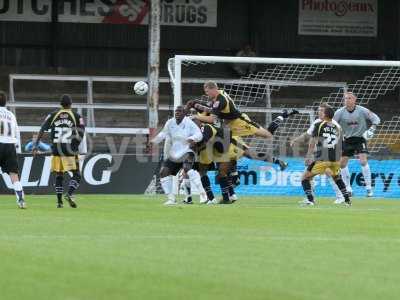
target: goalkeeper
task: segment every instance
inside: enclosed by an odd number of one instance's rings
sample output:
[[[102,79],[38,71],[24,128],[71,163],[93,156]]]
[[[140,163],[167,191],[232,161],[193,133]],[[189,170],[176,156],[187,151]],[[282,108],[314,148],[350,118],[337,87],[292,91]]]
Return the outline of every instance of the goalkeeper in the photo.
[[[350,182],[350,173],[348,167],[348,161],[350,157],[357,155],[360,162],[368,197],[372,197],[373,193],[371,183],[371,172],[367,158],[368,152],[367,145],[367,141],[373,137],[377,125],[380,124],[380,118],[368,109],[360,105],[356,105],[357,97],[351,92],[344,93],[344,106],[336,111],[333,119],[339,123],[344,133],[344,138],[342,150],[341,167],[341,172],[344,183],[345,182],[347,191],[352,195],[352,190]],[[368,129],[368,122],[372,124]]]
[[[267,129],[263,128],[259,125],[251,120],[246,114],[240,112],[236,107],[233,101],[225,91],[219,90],[217,84],[212,81],[207,81],[204,85],[205,94],[212,100],[212,107],[205,106],[192,100],[187,103],[187,108],[194,108],[199,111],[210,113],[210,115],[198,115],[194,117],[205,123],[215,124],[221,119],[230,129],[233,136],[250,136],[254,135],[260,137],[267,138],[271,138],[279,126],[282,121],[292,115],[298,114],[298,110],[293,110],[289,112],[286,110],[272,122],[270,124]]]

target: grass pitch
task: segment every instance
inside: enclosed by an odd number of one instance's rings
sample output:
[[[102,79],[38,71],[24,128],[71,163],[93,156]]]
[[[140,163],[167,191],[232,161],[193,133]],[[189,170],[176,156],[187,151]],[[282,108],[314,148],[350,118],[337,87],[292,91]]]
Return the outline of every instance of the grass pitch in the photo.
[[[323,199],[318,206],[302,208],[296,203],[301,198],[242,198],[237,204],[212,207],[196,205],[189,206],[163,207],[161,197],[84,195],[78,197],[79,209],[55,209],[54,196],[27,196],[29,209],[18,210],[13,196],[1,196],[0,201],[0,299],[7,299],[253,299],[386,299],[398,299],[400,292],[400,200],[354,200],[352,208],[338,207]]]

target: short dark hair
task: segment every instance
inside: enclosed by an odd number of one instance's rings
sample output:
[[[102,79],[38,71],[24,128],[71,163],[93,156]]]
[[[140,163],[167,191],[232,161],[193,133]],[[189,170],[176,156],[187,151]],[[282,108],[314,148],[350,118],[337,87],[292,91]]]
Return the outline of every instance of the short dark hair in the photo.
[[[65,94],[61,96],[61,98],[60,103],[63,108],[70,108],[72,104],[72,100],[70,95]]]
[[[5,107],[7,102],[7,96],[5,92],[1,91],[0,92],[0,107]]]
[[[326,106],[324,110],[324,114],[326,118],[332,119],[334,115],[335,111],[334,110],[331,106]]]

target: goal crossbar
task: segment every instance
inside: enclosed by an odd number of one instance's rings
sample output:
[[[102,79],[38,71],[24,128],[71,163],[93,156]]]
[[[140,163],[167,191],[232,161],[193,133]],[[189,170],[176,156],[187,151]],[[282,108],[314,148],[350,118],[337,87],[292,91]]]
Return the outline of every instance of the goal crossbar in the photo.
[[[400,61],[362,60],[325,59],[288,58],[255,57],[242,57],[220,56],[208,56],[186,55],[177,55],[169,61],[168,66],[174,92],[174,108],[182,103],[182,86],[183,81],[182,76],[182,65],[199,63],[203,64],[208,63],[228,63],[235,64],[239,63],[250,64],[260,64],[283,65],[303,65],[326,66],[348,66],[381,67],[400,67]],[[241,83],[245,83],[241,80],[237,81]],[[230,82],[234,84],[236,82]]]

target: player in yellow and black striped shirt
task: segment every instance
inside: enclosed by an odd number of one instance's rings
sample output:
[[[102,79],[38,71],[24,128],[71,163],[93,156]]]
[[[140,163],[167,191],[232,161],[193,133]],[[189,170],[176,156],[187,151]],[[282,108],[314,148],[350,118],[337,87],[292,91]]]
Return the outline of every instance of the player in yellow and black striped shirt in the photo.
[[[72,100],[69,95],[63,95],[60,102],[61,108],[53,113],[49,114],[42,125],[37,139],[34,143],[33,152],[37,153],[38,144],[45,131],[50,131],[50,138],[52,145],[52,171],[55,175],[56,182],[55,186],[57,198],[57,207],[62,208],[63,206],[62,196],[63,192],[63,181],[64,173],[70,171],[73,175],[69,183],[69,189],[64,199],[69,203],[71,207],[76,208],[77,206],[72,196],[74,191],[79,187],[81,177],[79,167],[79,146],[83,138],[85,129],[83,118],[77,113],[71,110]]]
[[[314,176],[322,174],[332,177],[345,198],[345,204],[352,205],[345,185],[340,175],[340,162],[342,137],[340,125],[331,121],[334,115],[334,111],[332,107],[326,105],[323,112],[323,119],[315,124],[315,125],[309,145],[307,156],[307,160],[309,161],[307,170],[304,173],[302,179],[302,186],[306,195],[308,200],[303,204],[310,205],[314,205],[314,197],[313,195],[310,181]]]
[[[204,84],[205,94],[209,97],[212,102],[212,107],[208,107],[195,102],[196,101],[190,101],[186,104],[189,109],[193,107],[198,110],[210,113],[208,116],[202,115],[195,116],[202,122],[213,124],[217,122],[217,119],[221,120],[230,128],[233,136],[249,136],[253,135],[265,138],[271,138],[274,133],[282,121],[292,115],[299,113],[296,109],[289,112],[286,110],[272,122],[269,125],[267,129],[264,128],[250,119],[247,114],[240,112],[228,94],[223,90],[218,89],[218,85],[214,81],[209,81]]]

